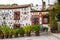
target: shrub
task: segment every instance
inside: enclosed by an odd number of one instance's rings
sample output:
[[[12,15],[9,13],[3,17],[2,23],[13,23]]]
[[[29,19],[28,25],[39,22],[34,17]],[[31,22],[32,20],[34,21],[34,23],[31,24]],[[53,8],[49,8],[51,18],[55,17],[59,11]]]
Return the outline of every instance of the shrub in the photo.
[[[9,26],[5,25],[2,26],[2,31],[4,35],[8,35],[9,33]]]
[[[28,35],[26,36],[30,36],[31,32],[31,26],[29,25],[24,27],[25,33]]]
[[[17,29],[18,34],[24,34],[25,33],[23,28],[22,27]]]
[[[35,24],[34,26],[33,24],[33,28],[34,32],[39,32],[40,30],[40,25]]]

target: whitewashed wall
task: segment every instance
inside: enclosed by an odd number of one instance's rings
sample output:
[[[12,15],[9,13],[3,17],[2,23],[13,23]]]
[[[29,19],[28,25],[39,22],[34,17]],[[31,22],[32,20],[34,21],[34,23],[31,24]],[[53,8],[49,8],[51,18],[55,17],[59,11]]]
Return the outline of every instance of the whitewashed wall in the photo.
[[[15,24],[19,24],[23,27],[24,26],[32,24],[31,23],[31,19],[30,21],[31,16],[30,11],[30,7],[27,7],[27,8],[14,9],[0,9],[0,25],[2,25],[4,21],[3,22],[3,18],[4,16],[5,17],[5,21],[8,26],[12,27],[14,23]],[[20,20],[14,20],[14,11],[17,11],[15,10],[20,11]],[[25,15],[23,14],[25,11],[28,13]],[[6,14],[7,15],[2,16],[4,15],[2,14]],[[24,19],[25,17],[26,19],[27,20]],[[25,10],[23,9],[27,9]],[[23,12],[23,13],[22,13],[22,12]]]
[[[20,23],[22,27],[27,25],[31,25],[31,16],[30,7],[26,7],[28,8],[22,8],[20,11]],[[24,12],[27,12],[27,14],[24,14]],[[24,9],[25,9],[25,10],[24,11]],[[22,12],[23,12],[23,13],[22,14]],[[26,18],[26,19],[25,20],[25,18]]]

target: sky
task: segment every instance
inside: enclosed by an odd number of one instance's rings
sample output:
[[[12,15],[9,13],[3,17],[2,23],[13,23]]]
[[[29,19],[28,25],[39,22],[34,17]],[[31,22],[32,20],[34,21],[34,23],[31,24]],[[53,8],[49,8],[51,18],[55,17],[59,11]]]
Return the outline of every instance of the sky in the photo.
[[[41,5],[42,4],[42,0],[0,0],[0,4],[11,4],[15,3],[20,5],[25,4],[29,4],[33,3],[34,5],[37,4]],[[57,0],[50,0],[50,4],[52,4]],[[45,4],[48,4],[48,0],[43,0],[47,3]]]

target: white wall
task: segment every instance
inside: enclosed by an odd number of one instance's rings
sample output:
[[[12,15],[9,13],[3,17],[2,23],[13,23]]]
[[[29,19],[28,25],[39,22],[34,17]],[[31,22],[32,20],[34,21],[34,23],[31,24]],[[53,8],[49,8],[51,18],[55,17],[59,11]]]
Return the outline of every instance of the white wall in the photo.
[[[31,18],[30,7],[27,7],[27,8],[23,8],[19,11],[21,11],[20,14],[20,23],[22,27],[28,25],[32,24],[31,23],[31,19],[29,18]],[[28,13],[26,14],[24,14],[25,11]],[[26,19],[27,20],[24,19],[25,17]],[[25,10],[23,9],[27,9]],[[22,12],[23,12],[23,13],[22,14]]]

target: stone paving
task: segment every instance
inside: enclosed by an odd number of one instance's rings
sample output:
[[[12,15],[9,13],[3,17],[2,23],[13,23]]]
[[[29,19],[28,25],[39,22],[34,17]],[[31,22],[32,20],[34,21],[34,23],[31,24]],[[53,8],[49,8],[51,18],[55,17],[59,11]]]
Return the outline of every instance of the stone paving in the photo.
[[[34,36],[35,35],[28,37],[26,35],[25,37],[19,37],[19,38],[11,38],[11,39],[0,39],[0,40],[60,40],[60,38],[57,37],[57,36],[55,36],[55,34],[53,35],[52,33],[40,33],[40,36]],[[57,34],[56,35],[57,35]],[[59,34],[60,35],[60,34]]]
[[[60,33],[52,33],[52,35],[59,39],[60,39]]]

